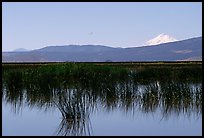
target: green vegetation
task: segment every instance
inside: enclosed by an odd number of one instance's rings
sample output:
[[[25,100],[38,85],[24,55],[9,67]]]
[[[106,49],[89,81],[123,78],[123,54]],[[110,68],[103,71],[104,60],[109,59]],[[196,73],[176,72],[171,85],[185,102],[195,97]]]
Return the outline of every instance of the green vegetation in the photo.
[[[53,108],[57,108],[61,113],[63,118],[59,127],[58,134],[67,135],[82,135],[86,133],[89,134],[89,125],[90,127],[89,117],[90,113],[97,109],[97,105],[102,105],[103,109],[108,111],[118,109],[122,110],[125,112],[136,111],[133,109],[140,109],[137,111],[146,112],[144,113],[155,112],[158,108],[162,112],[165,118],[172,114],[197,115],[202,115],[202,64],[198,63],[172,63],[161,63],[135,63],[134,66],[130,66],[117,63],[57,63],[49,64],[45,64],[19,64],[15,65],[11,64],[3,64],[2,93],[2,99],[6,102],[12,104],[15,110],[17,111],[22,107],[22,103],[24,103],[31,108],[36,107],[47,110]]]

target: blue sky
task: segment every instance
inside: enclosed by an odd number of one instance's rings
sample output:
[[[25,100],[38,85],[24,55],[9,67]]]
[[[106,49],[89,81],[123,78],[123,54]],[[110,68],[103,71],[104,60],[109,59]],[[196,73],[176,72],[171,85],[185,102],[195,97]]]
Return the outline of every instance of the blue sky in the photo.
[[[19,48],[34,49],[52,45],[81,44],[98,44],[116,47],[127,47],[140,46],[150,39],[151,39],[162,33],[168,34],[179,40],[202,36],[202,2],[126,2],[75,2],[64,2],[66,3],[58,2],[41,2],[37,3],[27,2],[3,2],[2,11],[2,51],[9,51]]]

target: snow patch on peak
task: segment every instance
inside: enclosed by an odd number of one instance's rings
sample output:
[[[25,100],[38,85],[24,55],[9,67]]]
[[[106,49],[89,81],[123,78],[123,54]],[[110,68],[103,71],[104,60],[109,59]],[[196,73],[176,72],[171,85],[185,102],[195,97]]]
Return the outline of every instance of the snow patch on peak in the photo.
[[[173,41],[178,41],[178,40],[166,34],[162,33],[163,34],[160,34],[156,37],[146,42],[146,45],[149,45],[147,46],[152,45],[156,45],[164,43],[175,42]]]

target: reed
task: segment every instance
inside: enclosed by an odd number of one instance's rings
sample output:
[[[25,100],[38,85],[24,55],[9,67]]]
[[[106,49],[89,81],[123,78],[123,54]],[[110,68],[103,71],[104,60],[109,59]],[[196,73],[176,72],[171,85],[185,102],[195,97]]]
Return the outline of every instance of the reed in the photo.
[[[97,106],[101,105],[107,112],[120,109],[125,112],[129,112],[137,110],[146,113],[155,112],[158,108],[166,119],[172,114],[198,115],[202,115],[202,66],[188,66],[186,65],[182,67],[172,66],[159,67],[151,66],[142,66],[132,69],[122,66],[102,65],[87,63],[62,63],[60,64],[45,64],[37,66],[35,65],[25,65],[16,67],[12,66],[4,66],[2,76],[2,99],[6,102],[12,104],[15,110],[18,111],[22,107],[22,103],[24,103],[31,108],[36,107],[47,110],[56,108],[62,113],[62,120],[59,127],[58,132],[59,135],[87,135],[90,131],[89,126],[90,128],[89,116],[93,111],[97,110]]]

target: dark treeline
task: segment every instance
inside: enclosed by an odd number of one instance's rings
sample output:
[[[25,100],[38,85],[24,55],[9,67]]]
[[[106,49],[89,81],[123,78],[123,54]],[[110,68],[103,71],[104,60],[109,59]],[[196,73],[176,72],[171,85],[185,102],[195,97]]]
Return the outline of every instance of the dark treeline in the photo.
[[[129,69],[115,66],[110,66],[106,65],[100,66],[92,64],[80,63],[82,64],[68,63],[61,64],[49,64],[45,66],[31,67],[20,67],[11,69],[7,66],[3,66],[2,79],[2,99],[7,103],[12,104],[15,111],[19,111],[21,109],[23,104],[31,108],[36,107],[47,110],[53,108],[57,108],[61,113],[63,118],[59,126],[58,133],[60,135],[90,135],[90,124],[89,117],[91,113],[97,109],[98,105],[104,108],[104,110],[111,111],[117,109],[127,112],[135,110],[140,111],[145,113],[154,112],[158,109],[162,112],[163,116],[166,118],[172,114],[198,115],[198,116],[202,115],[202,65],[177,67],[147,66],[139,66],[133,69]]]

